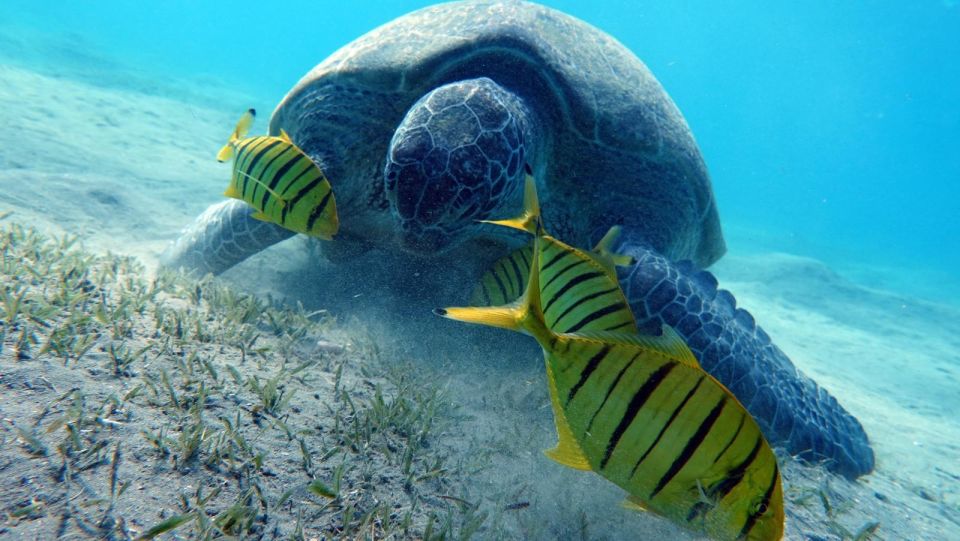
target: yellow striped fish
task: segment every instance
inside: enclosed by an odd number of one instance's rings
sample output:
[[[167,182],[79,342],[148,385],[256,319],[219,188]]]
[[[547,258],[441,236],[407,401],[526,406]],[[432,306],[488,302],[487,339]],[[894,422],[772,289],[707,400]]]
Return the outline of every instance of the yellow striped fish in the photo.
[[[529,273],[533,247],[531,243],[498,260],[481,278],[471,294],[470,306],[487,306],[507,304],[519,298],[524,291]],[[485,222],[523,230],[535,235],[539,226],[545,239],[552,239],[539,224],[539,209],[533,177],[528,173],[526,177],[524,200],[524,213],[520,218],[512,220],[484,221]],[[634,261],[632,257],[614,253],[611,248],[619,235],[621,230],[619,226],[613,226],[597,244],[588,256],[604,267],[605,271],[616,280],[615,266],[631,265]]]
[[[519,301],[506,306],[437,309],[438,314],[452,319],[512,329],[532,335],[542,345],[559,443],[545,454],[565,466],[594,471],[627,491],[632,506],[654,511],[682,525],[718,539],[780,539],[784,521],[782,487],[776,458],[752,417],[724,386],[700,368],[692,353],[673,330],[665,326],[661,337],[602,330],[634,319],[628,308],[618,306],[623,296],[614,277],[601,272],[595,258],[540,233],[534,241],[527,287]],[[559,315],[577,313],[579,329],[576,333],[557,332],[570,324]],[[520,220],[505,225],[522,225]],[[615,286],[619,293],[607,292]]]
[[[242,200],[256,209],[253,218],[274,223],[293,231],[329,241],[338,230],[339,224],[335,200],[330,183],[317,165],[299,148],[293,143],[287,133],[281,129],[280,136],[246,136],[255,118],[255,109],[249,109],[241,118],[227,143],[216,156],[220,163],[234,157],[233,175],[224,196]]]

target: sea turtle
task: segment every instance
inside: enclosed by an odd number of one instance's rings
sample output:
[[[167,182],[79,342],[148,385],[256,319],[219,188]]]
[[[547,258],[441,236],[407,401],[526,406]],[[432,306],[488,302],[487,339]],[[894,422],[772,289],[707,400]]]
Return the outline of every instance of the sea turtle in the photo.
[[[431,261],[469,271],[473,278],[526,239],[477,220],[515,216],[521,209],[524,171],[528,166],[537,180],[545,222],[554,235],[575,246],[590,246],[613,225],[623,226],[619,251],[636,257],[637,264],[620,270],[621,282],[639,321],[671,324],[687,341],[705,369],[730,388],[756,418],[772,444],[852,478],[873,470],[874,456],[862,427],[832,396],[799,371],[708,272],[702,270],[726,252],[709,177],[697,145],[677,108],[642,62],[613,38],[576,18],[536,4],[516,1],[470,1],[436,5],[405,15],[351,42],[311,70],[287,95],[274,111],[268,132],[275,135],[282,129],[326,172],[336,194],[342,229],[333,242],[321,243],[324,256],[335,261],[350,261],[374,249],[379,273],[407,274],[408,267]],[[250,208],[237,200],[210,206],[166,253],[164,263],[216,274],[293,234],[277,226],[250,219]],[[457,300],[435,295],[441,290],[428,285],[417,292],[439,306]],[[372,267],[350,270],[351,278]],[[473,285],[457,284],[466,293]]]

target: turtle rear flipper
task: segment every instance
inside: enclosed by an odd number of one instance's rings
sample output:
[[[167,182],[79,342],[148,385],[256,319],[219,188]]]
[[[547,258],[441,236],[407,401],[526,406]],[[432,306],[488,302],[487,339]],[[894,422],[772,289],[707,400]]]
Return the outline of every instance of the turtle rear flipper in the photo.
[[[171,268],[181,268],[199,274],[220,274],[249,257],[279,242],[289,238],[295,233],[272,223],[256,220],[251,216],[256,210],[239,200],[229,200],[211,206],[199,216],[161,256],[161,265]]]

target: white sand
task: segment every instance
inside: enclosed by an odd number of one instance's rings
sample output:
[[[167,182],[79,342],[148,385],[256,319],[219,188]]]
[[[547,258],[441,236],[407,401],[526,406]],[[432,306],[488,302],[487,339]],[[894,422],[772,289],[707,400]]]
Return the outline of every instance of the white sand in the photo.
[[[891,539],[960,539],[960,428],[954,415],[960,410],[960,307],[939,305],[893,292],[867,288],[843,278],[818,261],[780,253],[763,253],[747,256],[731,253],[715,269],[724,288],[731,291],[798,366],[834,394],[865,426],[877,453],[877,471],[854,485],[832,478],[831,493],[849,504],[836,519],[851,531],[872,519],[882,522],[877,537]],[[57,65],[36,71],[0,58],[0,109],[4,123],[0,135],[0,212],[13,211],[4,221],[33,225],[43,230],[80,235],[87,247],[136,254],[152,265],[167,242],[209,204],[220,200],[229,169],[212,158],[228,135],[239,112],[252,105],[267,113],[273,106],[206,84],[160,81],[153,87],[142,73],[129,73],[136,86],[116,89],[127,69],[102,63],[97,69],[112,71],[107,84],[74,76],[55,76]],[[535,486],[543,474],[560,478],[567,492],[559,497],[531,489],[518,490],[529,500],[549,499],[554,512],[543,515],[575,526],[575,489],[601,493],[586,511],[612,508],[616,524],[642,520],[614,506],[623,494],[600,480],[548,463],[539,452],[553,437],[538,365],[534,362],[494,375],[476,367],[474,376],[490,378],[487,389],[499,389],[503,396],[486,407],[466,406],[473,419],[463,421],[477,439],[500,433],[504,452],[489,459],[503,462],[495,467],[516,475],[508,481],[520,487]],[[826,478],[819,470],[792,465],[786,468],[790,538],[809,531],[829,540],[834,534],[820,504],[790,505]],[[649,521],[660,535],[678,535],[661,521]],[[220,89],[225,97],[220,107],[198,97],[215,95]],[[270,269],[273,261],[249,261],[248,268]],[[516,407],[534,410],[529,415],[511,416]],[[267,114],[263,114],[256,130],[265,130]],[[455,391],[465,380],[454,378],[450,384]],[[901,269],[904,282],[912,275],[911,269]],[[4,44],[18,43],[7,35]]]

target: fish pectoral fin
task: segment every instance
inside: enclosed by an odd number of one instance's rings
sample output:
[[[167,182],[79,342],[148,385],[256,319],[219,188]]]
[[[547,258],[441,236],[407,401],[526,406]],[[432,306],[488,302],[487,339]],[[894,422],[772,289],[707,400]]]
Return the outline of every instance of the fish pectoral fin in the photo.
[[[650,512],[651,510],[647,507],[646,503],[637,497],[632,495],[628,495],[625,500],[621,504],[621,506],[629,510],[641,512]]]
[[[224,162],[232,158],[234,154],[234,147],[231,141],[221,148],[217,155],[217,160],[220,162]]]
[[[547,368],[548,383],[550,388],[551,403],[553,409],[558,437],[558,444],[553,448],[543,452],[546,456],[562,465],[578,470],[591,471],[592,467],[580,446],[575,439],[559,401],[553,372],[548,361]]]

